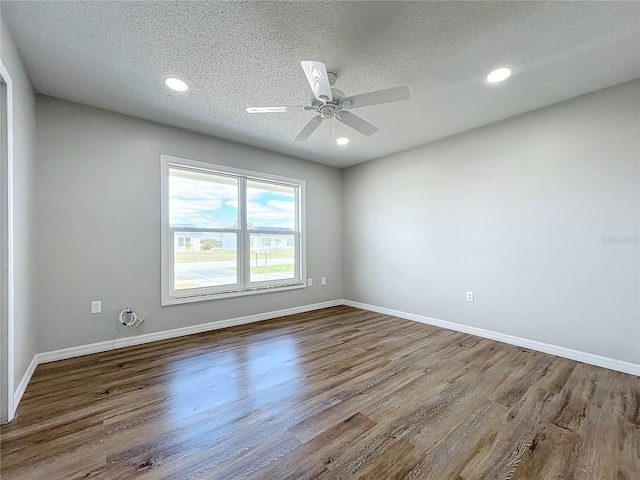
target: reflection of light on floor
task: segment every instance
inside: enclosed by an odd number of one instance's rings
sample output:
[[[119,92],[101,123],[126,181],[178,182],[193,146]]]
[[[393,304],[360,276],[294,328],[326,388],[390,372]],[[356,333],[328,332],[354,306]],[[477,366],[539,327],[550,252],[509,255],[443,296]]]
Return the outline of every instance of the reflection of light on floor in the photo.
[[[227,350],[223,352],[209,353],[180,360],[172,364],[170,378],[168,384],[169,392],[165,409],[173,420],[180,420],[217,407],[238,401],[240,392],[238,381],[228,374],[238,368],[238,357],[235,351]]]
[[[156,394],[152,405],[133,405],[132,408],[143,410],[149,406],[154,418],[150,429],[146,430],[145,422],[140,423],[130,430],[132,435],[140,435],[144,432],[154,439],[147,454],[154,455],[154,448],[165,453],[171,451],[207,451],[207,456],[202,458],[203,464],[214,465],[235,455],[271,434],[273,420],[286,418],[290,404],[285,398],[294,394],[305,384],[299,363],[298,350],[294,335],[284,332],[277,336],[256,332],[247,334],[250,345],[246,345],[242,336],[232,340],[234,345],[225,345],[224,335],[219,345],[205,344],[198,352],[198,343],[193,343],[194,351],[185,351],[182,358],[172,361],[160,375],[146,380]],[[250,425],[256,432],[238,443],[228,442],[242,421],[243,429]]]
[[[248,380],[246,393],[258,405],[263,405],[295,393],[298,387],[301,377],[297,346],[293,337],[284,335],[263,341],[251,345],[247,352],[247,372]]]
[[[231,405],[236,414],[243,415],[267,404],[295,393],[299,387],[302,380],[295,337],[284,334],[280,336],[257,341],[253,338],[250,346],[240,345],[217,352],[210,352],[176,361],[171,365],[167,387],[167,397],[164,403],[164,411],[174,421],[179,421],[223,407],[228,410]]]

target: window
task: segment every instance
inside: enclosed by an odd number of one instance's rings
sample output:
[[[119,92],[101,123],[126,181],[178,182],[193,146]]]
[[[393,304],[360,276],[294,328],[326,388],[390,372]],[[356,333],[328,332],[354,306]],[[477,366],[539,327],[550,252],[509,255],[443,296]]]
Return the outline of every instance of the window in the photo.
[[[168,305],[305,287],[304,224],[304,185],[303,181],[170,157],[162,155],[162,216],[161,220],[162,230],[162,305]]]

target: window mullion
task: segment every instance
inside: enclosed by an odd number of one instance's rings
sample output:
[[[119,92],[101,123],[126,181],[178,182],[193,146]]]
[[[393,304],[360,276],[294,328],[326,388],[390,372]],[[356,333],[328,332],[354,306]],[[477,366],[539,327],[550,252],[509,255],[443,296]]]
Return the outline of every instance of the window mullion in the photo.
[[[239,196],[239,224],[240,232],[238,242],[238,251],[237,264],[240,285],[243,289],[247,287],[249,279],[248,249],[249,241],[247,237],[247,192],[246,194],[247,180],[245,177],[239,177],[239,184],[240,189]]]
[[[295,250],[295,274],[296,278],[302,282],[305,280],[302,278],[302,264],[300,256],[300,251],[302,247],[301,242],[300,234],[296,231],[294,238],[293,247]]]

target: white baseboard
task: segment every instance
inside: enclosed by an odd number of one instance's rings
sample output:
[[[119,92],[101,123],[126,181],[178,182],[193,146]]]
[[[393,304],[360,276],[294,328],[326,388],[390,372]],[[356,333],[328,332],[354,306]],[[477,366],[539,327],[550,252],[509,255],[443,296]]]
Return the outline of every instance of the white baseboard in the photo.
[[[538,351],[565,358],[633,375],[640,376],[640,364],[636,364],[567,348],[492,331],[424,316],[376,306],[348,300],[343,300],[344,305],[406,319],[468,334]]]
[[[38,364],[38,355],[36,354],[32,360],[24,375],[19,384],[16,388],[14,392],[14,412],[11,412],[10,418],[13,418],[18,405],[19,404],[24,393]]]
[[[100,342],[41,353],[37,355],[38,364],[60,360],[132,346],[199,333],[256,322],[267,320],[289,315],[327,308],[344,304],[342,300],[329,301],[274,311],[201,324],[158,332]]]

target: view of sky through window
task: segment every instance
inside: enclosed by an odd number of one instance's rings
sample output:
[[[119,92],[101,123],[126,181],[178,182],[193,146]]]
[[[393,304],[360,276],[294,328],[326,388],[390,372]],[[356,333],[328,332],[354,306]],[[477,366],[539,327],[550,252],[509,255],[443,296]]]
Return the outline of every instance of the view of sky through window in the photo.
[[[169,185],[170,203],[170,222],[172,226],[207,228],[238,228],[238,180],[233,177],[180,169],[171,169]],[[295,231],[295,187],[250,180],[247,183],[247,221],[250,229],[260,230]]]
[[[291,187],[255,181],[247,181],[247,221],[250,228],[257,229],[272,229],[292,231],[295,229],[295,189]]]
[[[238,223],[238,184],[237,179],[225,176],[180,169],[171,169],[169,181],[170,207],[170,222],[172,226],[188,226],[202,228],[236,228]]]

